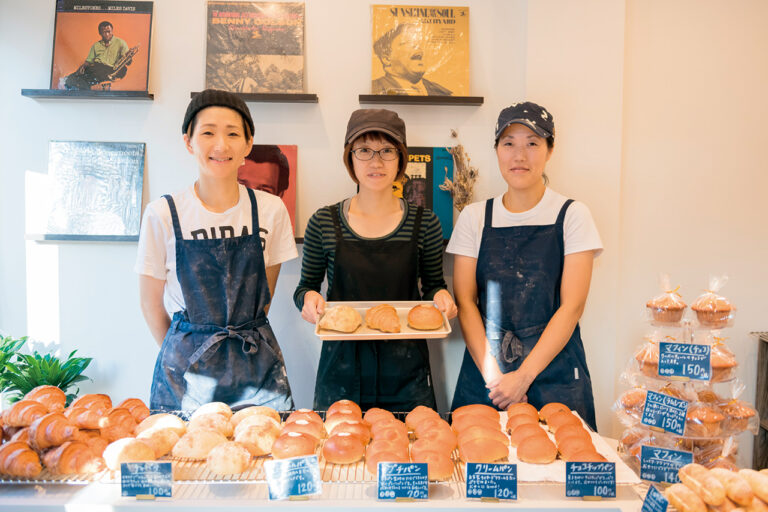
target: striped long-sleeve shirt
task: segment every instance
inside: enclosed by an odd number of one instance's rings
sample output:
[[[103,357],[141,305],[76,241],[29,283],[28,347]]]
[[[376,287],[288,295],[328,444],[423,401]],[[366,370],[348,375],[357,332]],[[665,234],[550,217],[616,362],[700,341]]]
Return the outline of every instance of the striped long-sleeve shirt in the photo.
[[[294,293],[294,302],[300,311],[303,307],[305,292],[312,290],[319,293],[323,281],[327,274],[329,291],[333,285],[335,252],[336,245],[334,225],[330,206],[326,206],[316,211],[309,221],[305,231],[301,275],[300,280]],[[418,240],[418,276],[420,281],[422,297],[426,300],[431,300],[436,292],[447,287],[443,275],[442,261],[443,253],[443,243],[441,226],[438,217],[430,210],[424,210]],[[398,241],[407,241],[411,239],[417,210],[415,206],[404,203],[407,208],[403,219],[400,224],[391,234],[375,240]],[[340,215],[342,236],[345,240],[367,240],[352,231],[344,215]],[[343,212],[345,200],[338,203],[339,213]]]

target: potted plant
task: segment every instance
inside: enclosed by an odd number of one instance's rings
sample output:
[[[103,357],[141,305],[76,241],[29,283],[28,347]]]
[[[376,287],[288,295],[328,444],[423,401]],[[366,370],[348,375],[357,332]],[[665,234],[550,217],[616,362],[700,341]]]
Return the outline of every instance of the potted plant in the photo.
[[[5,381],[4,390],[9,396],[9,402],[19,401],[27,392],[40,385],[52,385],[58,387],[67,394],[67,405],[79,394],[79,388],[74,385],[89,378],[81,374],[91,362],[93,358],[74,357],[77,351],[73,350],[63,362],[57,357],[51,354],[42,355],[36,351],[31,354],[24,354],[16,353],[15,362],[6,362],[4,377]]]
[[[27,337],[16,339],[10,336],[0,336],[0,410],[4,410],[7,403],[5,394],[4,392],[7,385],[6,376],[6,364],[12,362],[18,352],[25,343],[27,339]]]

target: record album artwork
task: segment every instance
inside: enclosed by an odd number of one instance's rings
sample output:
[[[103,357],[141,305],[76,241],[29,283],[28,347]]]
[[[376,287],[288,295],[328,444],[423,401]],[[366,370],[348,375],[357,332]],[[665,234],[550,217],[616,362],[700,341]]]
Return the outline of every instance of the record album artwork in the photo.
[[[282,2],[216,1],[210,0],[207,7],[206,87],[241,93],[304,93],[304,4],[296,2]]]
[[[450,6],[423,6],[373,5],[372,10],[372,94],[459,96],[469,96],[469,8]]]
[[[51,78],[51,89],[145,91],[148,87],[150,40],[153,2],[145,1],[65,0],[57,0]]]
[[[394,183],[394,192],[397,197],[403,197],[411,204],[424,207],[433,210],[440,220],[444,239],[449,239],[451,235],[453,226],[453,205],[450,193],[439,188],[446,177],[452,180],[454,165],[452,155],[443,147],[408,147],[408,163],[404,177]]]
[[[46,233],[50,235],[63,235],[71,239],[120,240],[138,240],[141,213],[145,147],[145,143],[62,141],[50,141],[49,146],[49,174],[52,202]]]
[[[297,160],[297,145],[266,145],[260,144],[253,146],[243,165],[238,170],[238,181],[250,188],[261,190],[280,197],[288,210],[292,226],[295,234]]]

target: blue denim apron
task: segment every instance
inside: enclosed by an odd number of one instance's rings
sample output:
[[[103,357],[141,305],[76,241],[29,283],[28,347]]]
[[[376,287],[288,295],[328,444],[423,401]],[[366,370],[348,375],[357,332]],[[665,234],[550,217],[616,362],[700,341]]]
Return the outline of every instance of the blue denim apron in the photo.
[[[251,235],[218,239],[184,240],[175,204],[170,195],[166,195],[172,217],[176,243],[176,269],[186,309],[175,313],[156,362],[151,390],[150,408],[164,410],[193,410],[206,402],[219,401],[235,406],[249,404],[270,406],[278,410],[288,410],[294,408],[282,354],[264,311],[270,299],[259,229],[258,211],[254,191],[248,188],[252,214]]]
[[[567,209],[573,200],[566,201],[559,213],[555,224],[492,228],[493,198],[486,202],[484,225],[476,272],[478,304],[492,351],[503,373],[517,370],[536,344],[541,334],[560,305],[560,290],[564,259],[563,223]],[[596,429],[594,405],[591,383],[578,323],[567,344],[533,382],[527,392],[528,402],[538,408],[550,402],[562,402],[578,413],[592,428]],[[478,403],[493,405],[483,377],[466,348],[452,404],[452,410],[467,404]]]
[[[428,347],[425,340],[357,340],[353,341],[323,341],[315,389],[314,408],[322,411],[338,399],[352,399],[365,410],[372,407],[379,407],[394,411],[409,411],[418,405],[437,408],[431,378]],[[418,284],[418,242],[423,208],[417,208],[412,239],[405,241],[367,240],[345,240],[342,236],[339,205],[333,205],[331,209],[336,238],[333,285],[328,293],[328,301],[388,301],[421,300]]]

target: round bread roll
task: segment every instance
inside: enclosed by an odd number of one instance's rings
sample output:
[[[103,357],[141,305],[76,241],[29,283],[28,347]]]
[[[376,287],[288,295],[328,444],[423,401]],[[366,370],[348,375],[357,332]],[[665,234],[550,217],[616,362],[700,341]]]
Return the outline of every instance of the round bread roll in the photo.
[[[272,447],[272,456],[276,459],[283,459],[301,456],[314,455],[316,448],[316,443],[314,438],[305,434],[297,432],[289,432],[281,435],[276,439]]]
[[[362,318],[360,313],[351,307],[344,305],[340,305],[327,308],[318,323],[318,328],[323,329],[332,330],[347,333],[352,333],[362,324]]]
[[[521,443],[517,448],[517,458],[523,462],[537,464],[547,464],[552,462],[556,459],[558,451],[554,443],[546,436],[533,435],[525,439],[525,442]]]
[[[217,431],[209,429],[200,428],[196,430],[190,431],[184,434],[174,446],[172,450],[172,457],[196,460],[201,460],[206,459],[210,451],[219,444],[227,442],[227,438]]]
[[[140,433],[136,438],[143,440],[153,448],[156,458],[159,458],[170,453],[173,448],[180,438],[177,430],[170,428],[158,429],[150,430]]]
[[[534,406],[529,403],[525,402],[521,402],[510,405],[507,410],[508,417],[521,414],[527,414],[533,417],[538,421],[539,417],[538,410]]]
[[[316,423],[323,424],[323,421],[319,414],[311,410],[307,409],[298,409],[298,410],[291,412],[287,418],[286,417],[285,423],[290,423],[297,420],[302,419]]]
[[[215,474],[220,475],[226,475],[239,474],[245,471],[248,467],[251,460],[251,453],[242,445],[233,441],[228,441],[218,445],[211,450],[206,460],[206,465],[209,470]]]
[[[442,481],[449,480],[453,474],[454,469],[454,465],[450,455],[442,452],[430,451],[422,451],[416,456],[412,456],[412,462],[423,463],[428,463],[428,479],[431,481]]]
[[[329,435],[344,433],[348,433],[356,436],[366,445],[370,442],[371,436],[369,427],[365,425],[362,421],[357,421],[353,422],[345,422],[337,424],[331,431]]]
[[[459,434],[463,431],[471,427],[480,426],[488,429],[501,430],[501,426],[498,419],[492,420],[486,416],[480,416],[474,417],[469,415],[465,415],[453,419],[451,426],[456,433]]]
[[[410,448],[411,459],[415,461],[425,452],[437,452],[450,457],[453,450],[452,446],[440,440],[429,440],[421,438],[413,442]]]
[[[133,432],[137,435],[147,431],[159,429],[173,429],[179,436],[183,436],[186,431],[186,423],[179,417],[175,415],[166,413],[160,413],[151,415],[138,424]]]
[[[420,304],[411,309],[407,316],[408,325],[412,328],[418,330],[436,330],[443,326],[443,319],[442,315],[438,309],[432,305]]]
[[[220,402],[211,402],[201,405],[190,417],[190,421],[198,416],[206,414],[216,413],[220,414],[224,416],[228,419],[232,417],[233,414],[231,409],[226,403]]]
[[[366,449],[366,459],[374,456],[379,452],[392,452],[401,455],[407,459],[409,451],[409,444],[407,440],[401,440],[381,440],[377,441],[375,440],[368,445]]]
[[[548,437],[544,429],[537,424],[524,424],[517,427],[510,435],[510,444],[515,447],[519,447],[529,436],[539,436]]]
[[[235,441],[242,445],[254,456],[261,456],[270,454],[274,443],[278,436],[278,432],[267,425],[256,425],[239,429],[235,435]]]
[[[405,423],[409,430],[414,431],[417,424],[426,419],[440,418],[438,413],[434,410],[425,406],[419,405],[409,412],[406,416]]]
[[[595,451],[595,448],[592,442],[576,436],[571,436],[560,441],[557,445],[558,450],[565,460],[573,460],[573,455],[582,451]]]
[[[326,412],[326,418],[338,412],[352,413],[356,415],[358,419],[362,419],[362,413],[361,409],[358,404],[351,400],[343,399],[335,402],[329,406]]]
[[[365,465],[369,472],[375,476],[377,475],[379,462],[388,462],[405,463],[409,462],[409,457],[401,453],[386,451],[378,451],[372,456],[366,455]]]
[[[452,421],[466,415],[476,417],[483,416],[499,424],[500,418],[500,412],[494,408],[483,404],[471,404],[469,405],[463,406],[456,409],[451,413]]]
[[[337,412],[326,414],[326,419],[324,424],[325,428],[325,431],[330,432],[337,425],[341,423],[359,421],[357,422],[362,422],[362,416],[350,410],[340,411],[337,408]]]
[[[360,438],[347,432],[342,432],[337,434],[332,435],[325,441],[322,452],[326,461],[337,464],[349,464],[354,463],[362,459],[365,452],[365,446]]]
[[[427,418],[416,424],[414,429],[414,433],[417,438],[424,434],[426,432],[434,430],[447,430],[453,433],[453,430],[450,425],[447,421],[441,418],[437,417],[438,418]]]
[[[322,425],[305,420],[297,420],[295,421],[284,425],[281,430],[281,435],[286,433],[297,432],[305,434],[315,439],[315,443],[319,444],[320,440],[325,437],[325,432]]]
[[[570,409],[565,405],[561,403],[557,402],[552,402],[543,406],[539,411],[539,417],[542,421],[546,422],[548,417],[552,414],[561,411],[565,411],[570,412]]]
[[[371,426],[371,436],[373,439],[377,439],[381,432],[389,430],[394,430],[399,433],[406,438],[408,437],[408,430],[406,425],[402,422],[398,420],[391,420],[389,421],[380,421],[375,424]]]
[[[230,437],[233,435],[234,429],[229,419],[224,415],[217,413],[199,414],[191,419],[187,427],[188,432],[202,428],[214,430],[219,432],[225,437]]]
[[[554,435],[556,443],[557,445],[566,438],[574,436],[591,441],[591,436],[589,432],[580,424],[570,424],[564,425],[558,428]]]
[[[459,456],[463,462],[491,463],[501,459],[508,460],[509,452],[508,445],[497,440],[488,438],[477,438],[463,443],[459,443]]]
[[[379,408],[375,408],[375,407],[367,410],[363,418],[365,422],[372,426],[376,423],[383,420],[394,420],[396,419],[393,414],[389,411]]]
[[[551,432],[556,433],[559,428],[565,425],[581,425],[581,421],[571,412],[559,411],[550,415],[547,420],[547,426]]]
[[[275,410],[270,407],[264,406],[250,406],[235,412],[230,419],[230,421],[235,428],[244,418],[254,415],[258,415],[267,416],[273,419],[276,423],[281,424],[281,419],[280,414]]]
[[[102,455],[107,466],[111,470],[115,471],[120,469],[120,464],[124,462],[140,462],[157,460],[153,449],[148,443],[141,439],[131,438],[123,438],[109,444],[104,450]]]
[[[511,433],[516,428],[521,425],[526,424],[532,424],[537,425],[539,424],[538,415],[535,417],[533,417],[529,414],[524,413],[520,414],[510,415],[507,421],[506,426],[506,432]]]
[[[273,433],[275,438],[279,435],[281,427],[272,417],[264,415],[254,414],[241,419],[234,430],[234,435],[237,436],[240,431],[254,427],[260,427],[268,430]]]
[[[474,426],[462,431],[457,437],[457,444],[462,444],[475,439],[487,439],[494,440],[505,445],[509,445],[510,442],[506,435],[497,428],[495,429],[487,428],[483,426]]]
[[[424,432],[419,436],[417,440],[423,440],[429,442],[442,444],[447,446],[451,452],[457,445],[457,436],[449,429],[435,429],[433,430]]]
[[[580,450],[572,453],[567,456],[563,455],[563,459],[568,462],[605,462],[608,460],[596,451],[597,450],[587,448],[587,449]]]

